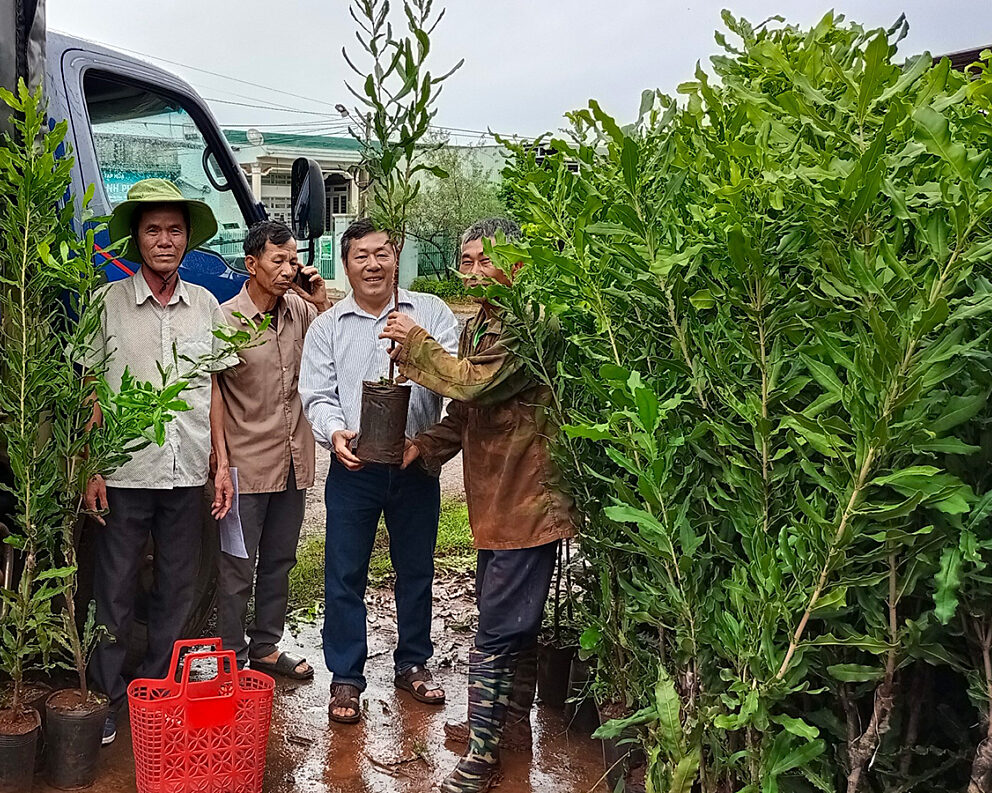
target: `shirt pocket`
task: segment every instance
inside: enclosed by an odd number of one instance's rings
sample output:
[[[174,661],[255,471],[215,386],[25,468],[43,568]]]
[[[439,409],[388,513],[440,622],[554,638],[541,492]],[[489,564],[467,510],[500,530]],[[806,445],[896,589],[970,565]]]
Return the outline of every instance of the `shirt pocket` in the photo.
[[[292,350],[291,358],[287,364],[291,367],[291,386],[294,391],[298,385],[301,366],[304,341],[303,337],[299,337],[294,340],[291,350]]]
[[[197,337],[178,337],[175,342],[176,350],[179,357],[179,369],[180,379],[186,380],[193,384],[201,384],[209,378],[210,373],[206,367],[206,363],[203,359],[212,354],[213,347],[211,338]]]

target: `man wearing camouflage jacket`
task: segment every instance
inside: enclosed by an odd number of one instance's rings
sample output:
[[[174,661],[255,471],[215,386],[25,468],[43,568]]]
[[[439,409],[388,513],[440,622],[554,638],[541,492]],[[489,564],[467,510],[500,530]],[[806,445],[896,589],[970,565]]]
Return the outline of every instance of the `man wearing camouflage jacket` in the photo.
[[[449,738],[468,743],[467,753],[441,787],[447,793],[476,793],[489,789],[498,778],[500,748],[527,750],[531,742],[529,715],[533,703],[536,679],[536,645],[560,541],[575,535],[577,521],[572,500],[559,489],[560,478],[547,450],[549,427],[540,406],[549,404],[550,392],[532,380],[514,351],[512,338],[505,332],[499,309],[482,300],[479,312],[462,331],[457,358],[452,356],[408,316],[392,313],[381,336],[398,342],[394,355],[402,375],[452,400],[444,419],[412,440],[408,446],[404,466],[419,457],[433,470],[462,451],[467,505],[478,558],[476,586],[480,624],[470,656],[468,722],[444,726]],[[510,277],[490,262],[481,242],[501,231],[506,238],[520,237],[520,229],[511,221],[497,218],[478,222],[463,234],[460,269],[472,287],[494,280],[509,286]]]

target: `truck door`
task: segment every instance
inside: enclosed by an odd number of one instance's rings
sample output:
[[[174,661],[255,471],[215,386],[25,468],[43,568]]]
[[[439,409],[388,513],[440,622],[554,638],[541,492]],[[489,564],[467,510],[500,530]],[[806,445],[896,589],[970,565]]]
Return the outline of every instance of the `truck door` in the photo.
[[[85,119],[73,118],[74,141],[82,184],[94,183],[95,191],[91,207],[97,215],[106,215],[125,198],[131,186],[144,178],[157,177],[172,180],[187,197],[202,200],[212,207],[220,231],[199,250],[188,252],[180,268],[181,278],[209,289],[221,303],[238,293],[245,278],[241,245],[248,225],[265,216],[261,206],[251,197],[246,181],[214,121],[195,94],[149,83],[145,76],[129,75],[77,51],[68,51],[63,59],[66,81],[77,80],[81,92],[74,113],[85,110]],[[111,281],[128,276],[138,269],[138,263],[127,261],[110,248],[106,232],[98,238],[96,254]]]

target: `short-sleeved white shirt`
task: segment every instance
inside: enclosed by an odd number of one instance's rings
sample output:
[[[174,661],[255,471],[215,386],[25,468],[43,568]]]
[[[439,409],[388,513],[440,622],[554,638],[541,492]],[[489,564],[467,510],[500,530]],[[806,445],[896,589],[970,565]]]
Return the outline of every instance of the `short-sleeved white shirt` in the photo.
[[[219,354],[225,343],[213,335],[213,330],[226,324],[217,299],[204,288],[179,280],[168,304],[163,307],[155,298],[140,271],[132,277],[114,282],[105,287],[102,332],[95,341],[91,356],[108,357],[106,377],[111,388],[118,390],[126,367],[138,381],[147,381],[158,387],[163,384],[158,364],[164,368],[173,367],[167,383],[184,380],[190,383],[180,396],[191,409],[179,412],[166,424],[165,441],[161,447],[153,443],[135,453],[130,461],[106,477],[108,487],[166,489],[203,486],[207,479],[211,445],[209,417],[211,398],[211,379],[209,372],[203,371],[190,378],[192,366],[183,357],[195,360],[207,354]],[[238,362],[235,355],[228,364]]]

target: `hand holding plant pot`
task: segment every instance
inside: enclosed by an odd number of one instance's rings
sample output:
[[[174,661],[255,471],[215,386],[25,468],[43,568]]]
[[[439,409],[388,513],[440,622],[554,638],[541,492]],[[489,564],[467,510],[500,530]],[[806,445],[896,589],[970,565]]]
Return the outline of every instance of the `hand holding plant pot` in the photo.
[[[391,287],[393,313],[399,309],[399,262],[404,246],[411,205],[420,190],[419,172],[429,172],[440,179],[448,176],[442,169],[429,163],[429,157],[441,144],[425,144],[441,83],[463,64],[461,60],[446,73],[433,78],[426,66],[430,48],[430,35],[444,11],[434,19],[430,0],[405,0],[404,9],[410,36],[397,38],[389,21],[389,4],[383,0],[354,0],[351,16],[359,21],[358,38],[372,62],[362,69],[345,53],[348,64],[363,83],[361,92],[348,85],[360,104],[352,117],[364,119],[363,128],[350,130],[362,147],[362,168],[367,178],[360,203],[368,200],[368,213],[377,228],[387,230],[393,258],[374,279],[389,277],[379,285]],[[395,384],[393,355],[389,357],[388,375],[379,382],[363,381],[361,427],[356,455],[365,462],[402,464],[409,388]],[[349,271],[349,278],[357,296],[359,290]],[[386,258],[377,254],[383,266]]]

